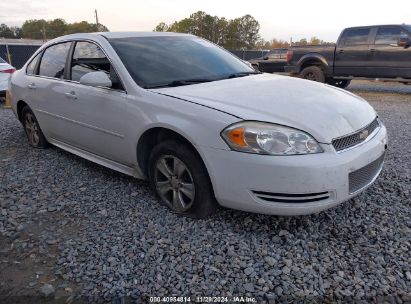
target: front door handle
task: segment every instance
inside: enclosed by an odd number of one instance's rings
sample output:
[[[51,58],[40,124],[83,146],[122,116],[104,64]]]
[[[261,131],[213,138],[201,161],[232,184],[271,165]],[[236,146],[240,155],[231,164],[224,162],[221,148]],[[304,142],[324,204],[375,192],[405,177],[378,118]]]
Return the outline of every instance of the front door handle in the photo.
[[[377,50],[373,48],[369,50],[372,54],[373,53],[377,52]]]
[[[65,93],[65,96],[70,99],[76,100],[77,98],[77,97],[74,91],[70,91],[72,92]]]
[[[338,54],[343,54],[344,53],[344,49],[343,51],[342,49],[338,51]]]
[[[36,89],[37,88],[35,84],[36,83],[30,83],[28,86],[29,89]]]

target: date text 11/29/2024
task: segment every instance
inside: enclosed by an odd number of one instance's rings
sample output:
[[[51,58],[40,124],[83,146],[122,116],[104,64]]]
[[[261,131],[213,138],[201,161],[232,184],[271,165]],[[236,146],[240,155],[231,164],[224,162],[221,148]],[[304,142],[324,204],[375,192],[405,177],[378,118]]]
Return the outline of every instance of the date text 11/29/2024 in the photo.
[[[156,297],[154,296],[149,298],[149,303],[186,303],[190,302],[197,303],[256,303],[256,299],[252,297],[235,296],[233,297],[218,296],[214,297],[208,296],[182,297],[184,296],[176,297],[178,296],[170,296]]]

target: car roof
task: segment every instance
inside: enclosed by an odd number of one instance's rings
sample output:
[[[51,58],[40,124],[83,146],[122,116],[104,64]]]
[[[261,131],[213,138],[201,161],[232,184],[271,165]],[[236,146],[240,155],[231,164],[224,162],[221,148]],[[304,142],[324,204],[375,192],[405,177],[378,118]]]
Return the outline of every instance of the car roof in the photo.
[[[189,34],[180,33],[168,32],[140,32],[136,31],[138,32],[105,32],[95,33],[101,35],[108,39],[124,38],[139,37],[149,37],[168,36],[193,36]]]
[[[189,34],[169,32],[96,32],[94,33],[79,33],[62,36],[56,38],[50,41],[53,41],[51,42],[70,39],[91,39],[97,36],[102,36],[108,39],[124,38],[141,37],[153,37],[176,36],[193,36]]]
[[[403,24],[383,24],[379,25],[369,25],[361,26],[349,27],[345,29],[357,29],[364,28],[381,27],[390,27],[405,26],[409,26],[411,25]]]

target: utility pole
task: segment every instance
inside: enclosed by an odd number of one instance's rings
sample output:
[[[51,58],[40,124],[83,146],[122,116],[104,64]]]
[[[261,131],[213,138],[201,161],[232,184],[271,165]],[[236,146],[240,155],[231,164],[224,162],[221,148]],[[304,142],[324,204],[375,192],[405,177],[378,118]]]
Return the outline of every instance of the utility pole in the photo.
[[[46,35],[45,22],[43,22],[43,26],[42,31],[43,40],[45,43],[46,39]]]
[[[97,31],[99,31],[100,25],[99,27],[99,23],[97,9],[95,9],[95,18]]]

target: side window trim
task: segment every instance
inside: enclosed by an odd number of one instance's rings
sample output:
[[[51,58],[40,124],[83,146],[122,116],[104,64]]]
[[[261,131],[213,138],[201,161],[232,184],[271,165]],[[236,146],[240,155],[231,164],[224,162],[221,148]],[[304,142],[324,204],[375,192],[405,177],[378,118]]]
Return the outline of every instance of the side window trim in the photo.
[[[69,56],[70,56],[67,61],[68,67],[68,72],[69,78],[67,78],[67,81],[73,82],[79,84],[80,84],[79,81],[72,80],[71,77],[71,66],[75,49],[75,45],[76,46],[78,42],[87,42],[93,44],[99,48],[108,60],[113,68],[118,78],[123,89],[117,89],[105,87],[97,87],[100,88],[119,92],[123,92],[127,95],[127,91],[125,88],[124,83],[121,78],[116,68],[113,64],[111,59],[110,58],[101,46],[100,44],[92,40],[82,39],[72,40],[73,43],[72,48],[69,52]]]
[[[71,68],[72,60],[76,44],[77,44],[77,41],[71,41],[71,45],[66,59],[65,72],[65,78],[67,81],[71,81]]]
[[[375,45],[376,45],[376,41],[378,36],[378,33],[380,29],[385,29],[389,28],[387,29],[393,28],[397,29],[401,32],[404,32],[405,33],[404,29],[400,26],[396,26],[394,25],[392,26],[379,26],[376,30],[374,38],[374,40],[373,40]],[[387,43],[380,43],[377,45],[387,45]]]
[[[363,45],[367,45],[371,44],[371,37],[373,36],[374,28],[375,27],[365,27],[361,28],[350,28],[345,30],[342,38],[342,42],[344,46],[354,46]],[[361,30],[363,29],[368,30],[367,40],[363,43],[355,44],[347,44],[347,42],[348,34],[352,31],[357,30]]]
[[[43,49],[38,52],[37,52],[31,61],[27,64],[25,74],[31,76],[40,76],[38,75],[40,63],[44,52],[44,49]],[[28,69],[30,64],[35,60],[38,55],[37,61],[33,71],[33,73],[28,73]]]
[[[49,45],[42,50],[41,51],[41,57],[40,57],[36,67],[36,75],[34,76],[45,78],[57,80],[62,81],[66,81],[66,67],[68,58],[73,42],[72,40],[62,40],[64,41],[59,41],[55,43]],[[70,45],[68,53],[66,57],[64,66],[65,72],[64,70],[63,78],[59,78],[42,75],[40,75],[40,66],[44,56],[46,50],[52,47],[60,44],[64,44],[65,43],[70,43]]]

